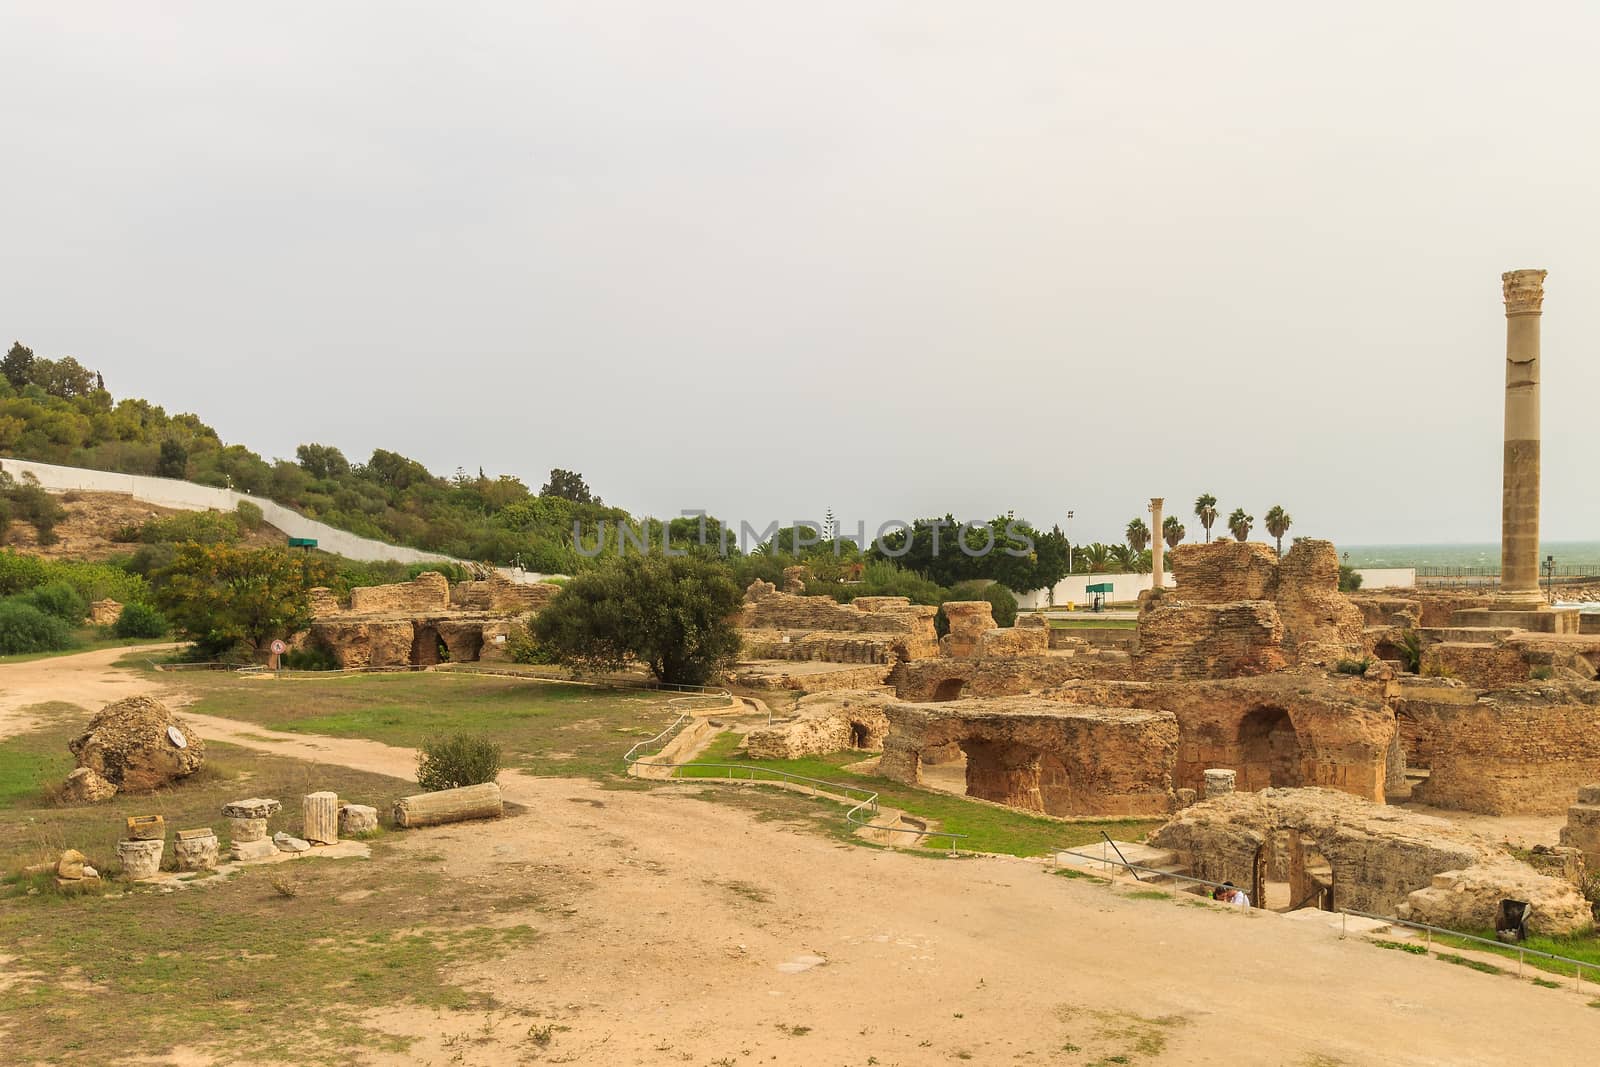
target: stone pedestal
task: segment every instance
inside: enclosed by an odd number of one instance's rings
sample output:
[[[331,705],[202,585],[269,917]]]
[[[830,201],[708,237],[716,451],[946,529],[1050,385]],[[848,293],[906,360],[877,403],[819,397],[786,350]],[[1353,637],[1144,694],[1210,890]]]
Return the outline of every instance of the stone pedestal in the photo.
[[[1568,808],[1568,819],[1560,834],[1560,845],[1580,849],[1589,865],[1600,867],[1600,785],[1587,785],[1579,789],[1577,803]]]
[[[336,792],[323,791],[305,795],[303,799],[303,838],[315,844],[335,844],[339,838],[339,807]]]
[[[1237,772],[1231,769],[1205,769],[1203,773],[1204,795],[1206,799],[1210,799],[1235,793]]]
[[[151,878],[158,872],[164,849],[164,840],[124,840],[119,842],[117,846],[118,857],[122,865],[124,874],[128,880],[137,881]]]
[[[234,818],[229,820],[230,826],[230,841],[234,843],[245,843],[263,840],[267,839],[268,819]]]
[[[164,817],[159,814],[149,816],[129,816],[126,820],[126,840],[157,840],[164,839],[165,833]]]
[[[338,831],[345,836],[354,836],[375,831],[378,827],[377,810],[373,807],[364,805],[344,804],[339,807]]]
[[[219,851],[219,839],[210,828],[175,831],[174,844],[176,869],[183,872],[210,870],[217,866]]]

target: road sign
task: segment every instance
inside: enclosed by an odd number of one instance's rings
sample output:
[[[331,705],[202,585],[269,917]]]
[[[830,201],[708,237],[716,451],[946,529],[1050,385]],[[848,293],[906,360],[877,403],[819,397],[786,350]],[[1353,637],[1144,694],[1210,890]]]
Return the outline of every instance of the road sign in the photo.
[[[280,639],[274,639],[270,646],[270,651],[275,655],[281,655],[288,649],[284,641]]]

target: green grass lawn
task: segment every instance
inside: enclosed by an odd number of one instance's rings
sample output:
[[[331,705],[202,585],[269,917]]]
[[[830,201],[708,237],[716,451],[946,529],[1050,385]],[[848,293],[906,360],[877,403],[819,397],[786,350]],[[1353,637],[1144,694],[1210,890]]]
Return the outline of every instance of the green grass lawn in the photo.
[[[1081,822],[1065,822],[973,801],[947,793],[907,786],[879,776],[854,773],[843,768],[864,759],[865,754],[855,750],[793,760],[751,760],[735,750],[739,736],[724,732],[693,763],[722,763],[772,769],[879,793],[881,804],[904,810],[914,816],[937,821],[941,830],[968,835],[957,847],[968,850],[1032,856],[1100,840],[1101,830],[1120,840],[1138,840],[1164,820],[1121,819]],[[711,768],[698,772],[692,767],[679,770],[678,777],[722,777],[726,772]],[[843,821],[844,806],[837,806],[837,832],[850,839],[853,828]],[[949,839],[933,836],[922,847],[943,850]]]
[[[1572,934],[1556,936],[1530,935],[1522,947],[1532,950],[1570,958],[1592,966],[1583,968],[1583,982],[1600,985],[1600,938],[1592,934]],[[1493,946],[1436,933],[1432,937],[1434,946],[1449,946],[1500,955],[1514,961],[1518,958],[1517,947],[1496,942]],[[1576,969],[1573,965],[1526,955],[1525,960],[1527,967],[1572,978]],[[1467,932],[1494,942],[1495,936],[1491,929]]]
[[[465,677],[438,673],[339,675],[326,677],[255,678],[224,672],[199,672],[174,676],[199,696],[193,711],[256,723],[274,730],[370,739],[397,746],[415,747],[431,735],[458,732],[486,735],[503,746],[505,764],[542,775],[604,778],[622,773],[621,756],[634,742],[655,735],[678,715],[667,706],[668,695],[481,675]]]

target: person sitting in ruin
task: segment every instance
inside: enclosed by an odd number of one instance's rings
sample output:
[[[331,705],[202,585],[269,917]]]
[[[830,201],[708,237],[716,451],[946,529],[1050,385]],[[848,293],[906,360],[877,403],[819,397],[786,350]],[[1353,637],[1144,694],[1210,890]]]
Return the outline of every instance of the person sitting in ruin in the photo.
[[[1234,885],[1231,881],[1227,881],[1217,892],[1220,896],[1215,898],[1236,907],[1247,908],[1251,906],[1248,895],[1241,889]]]

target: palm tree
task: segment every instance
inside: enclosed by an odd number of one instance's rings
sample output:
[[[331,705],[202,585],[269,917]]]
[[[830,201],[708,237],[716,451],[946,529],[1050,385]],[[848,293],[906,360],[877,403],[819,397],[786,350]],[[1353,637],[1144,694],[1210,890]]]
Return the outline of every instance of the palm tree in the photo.
[[[1143,552],[1150,544],[1150,531],[1143,519],[1137,517],[1128,523],[1125,532],[1127,543],[1137,552]]]
[[[1141,555],[1140,551],[1128,545],[1120,544],[1110,547],[1109,553],[1111,561],[1121,573],[1136,573]]]
[[[1281,543],[1283,535],[1288,531],[1292,523],[1292,517],[1279,505],[1275,505],[1266,513],[1265,522],[1268,531],[1276,540],[1278,553],[1281,559],[1282,553]]]
[[[1228,528],[1238,542],[1247,542],[1252,525],[1255,520],[1254,516],[1246,514],[1243,508],[1236,508],[1228,518]]]
[[[1086,565],[1087,569],[1090,573],[1097,573],[1104,572],[1111,561],[1111,552],[1108,546],[1098,542],[1079,547],[1079,555]]]
[[[1169,548],[1175,548],[1184,538],[1186,531],[1185,527],[1173,516],[1168,515],[1163,522],[1163,537]]]
[[[1196,498],[1195,505],[1195,514],[1199,520],[1205,532],[1205,539],[1208,544],[1211,538],[1211,529],[1218,516],[1216,507],[1217,499],[1213,494],[1205,493]]]

